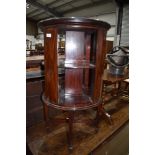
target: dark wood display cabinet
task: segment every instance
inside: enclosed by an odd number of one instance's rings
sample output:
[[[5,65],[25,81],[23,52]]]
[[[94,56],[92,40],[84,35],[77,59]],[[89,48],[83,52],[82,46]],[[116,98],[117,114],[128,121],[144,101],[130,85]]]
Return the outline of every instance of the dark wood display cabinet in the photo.
[[[44,93],[42,97],[44,104],[44,110],[46,122],[49,120],[48,113],[49,108],[59,109],[67,113],[67,115],[65,119],[69,126],[68,135],[68,141],[69,149],[72,149],[73,145],[72,138],[72,127],[75,122],[74,115],[75,112],[81,110],[86,110],[92,108],[96,110],[95,124],[97,125],[102,103],[101,90],[102,92],[102,78],[104,67],[104,62],[106,51],[106,36],[107,30],[111,27],[108,23],[100,21],[90,19],[80,18],[60,18],[56,19],[49,19],[41,21],[38,25],[44,32],[45,44],[44,42],[45,52],[45,89]]]

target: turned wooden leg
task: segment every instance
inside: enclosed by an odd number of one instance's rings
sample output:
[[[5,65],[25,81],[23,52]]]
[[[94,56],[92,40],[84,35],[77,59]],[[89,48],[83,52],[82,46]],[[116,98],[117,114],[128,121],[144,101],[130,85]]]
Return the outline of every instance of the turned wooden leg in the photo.
[[[99,122],[100,118],[101,110],[101,105],[99,105],[96,110],[95,124],[97,131],[98,129]]]
[[[44,103],[44,120],[47,122],[49,119],[49,113],[47,104]]]
[[[73,140],[72,142],[73,134],[73,124],[74,116],[74,112],[69,112],[69,114],[67,118],[66,117],[68,125],[69,128],[67,129],[69,129],[67,133],[67,137],[68,141],[69,150],[72,150],[73,148]]]
[[[124,90],[128,90],[129,88],[129,82],[125,82],[125,85]]]
[[[121,88],[121,82],[122,81],[118,82],[117,95],[118,96],[120,92]]]
[[[44,107],[43,105],[44,109],[44,117],[46,129],[47,132],[50,132],[51,130],[49,124],[49,112],[48,105],[44,103]]]

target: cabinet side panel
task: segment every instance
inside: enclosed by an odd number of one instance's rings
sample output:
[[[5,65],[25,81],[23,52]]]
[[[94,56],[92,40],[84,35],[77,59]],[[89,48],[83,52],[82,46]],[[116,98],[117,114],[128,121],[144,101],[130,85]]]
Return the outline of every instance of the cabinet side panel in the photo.
[[[91,42],[91,34],[87,34],[86,32],[85,37],[85,58],[88,64],[89,62],[90,64],[90,56]],[[89,78],[90,74],[90,69],[89,68],[85,68],[83,72],[84,76],[83,79],[83,83],[84,89],[87,94],[89,94],[89,90],[90,80]]]
[[[100,28],[97,32],[97,39],[96,54],[96,69],[95,78],[94,93],[94,98],[95,100],[100,98],[101,97],[102,83],[102,79],[104,67],[104,64],[106,52],[106,30],[102,28]]]
[[[46,97],[49,97],[50,101],[52,101],[57,102],[58,100],[58,77],[57,60],[57,30],[53,28],[54,29],[47,29],[45,32],[45,64],[45,93]]]

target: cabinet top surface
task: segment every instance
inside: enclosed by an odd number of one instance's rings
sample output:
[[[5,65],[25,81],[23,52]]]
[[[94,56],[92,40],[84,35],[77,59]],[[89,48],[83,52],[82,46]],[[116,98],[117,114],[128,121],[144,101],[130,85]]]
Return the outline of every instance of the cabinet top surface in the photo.
[[[59,18],[50,18],[40,21],[38,24],[39,27],[47,27],[51,26],[51,27],[55,25],[61,25],[65,24],[72,25],[84,25],[98,27],[103,27],[107,29],[107,30],[111,27],[109,23],[103,21],[91,19],[80,17],[63,17]]]

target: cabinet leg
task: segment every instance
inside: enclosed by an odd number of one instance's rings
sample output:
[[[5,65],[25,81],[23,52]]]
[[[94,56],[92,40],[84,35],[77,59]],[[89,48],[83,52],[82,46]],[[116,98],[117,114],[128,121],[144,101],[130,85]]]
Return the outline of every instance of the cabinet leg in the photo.
[[[98,130],[99,122],[100,118],[101,106],[99,105],[96,110],[96,115],[95,120],[96,132]]]
[[[49,119],[49,112],[48,107],[44,102],[44,120],[47,122]]]
[[[44,102],[44,117],[46,129],[47,132],[50,132],[51,128],[50,130],[49,121],[49,113],[48,104],[47,106]]]
[[[69,114],[67,118],[66,118],[68,125],[69,128],[67,129],[69,129],[67,133],[68,144],[69,146],[69,150],[72,150],[73,148],[73,140],[72,142],[73,136],[73,125],[74,113],[73,112],[69,112]]]

